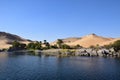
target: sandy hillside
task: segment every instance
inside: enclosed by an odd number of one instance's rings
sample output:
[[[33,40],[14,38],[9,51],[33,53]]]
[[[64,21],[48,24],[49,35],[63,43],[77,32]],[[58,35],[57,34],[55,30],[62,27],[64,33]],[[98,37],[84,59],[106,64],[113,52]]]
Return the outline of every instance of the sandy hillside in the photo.
[[[74,42],[80,39],[80,38],[75,37],[71,37],[71,38],[62,39],[63,42],[67,44],[73,43]],[[53,45],[57,43],[57,40],[53,42],[50,44]]]
[[[109,41],[103,42],[101,45],[100,43],[101,46],[111,44],[118,40],[120,40],[120,38],[116,38],[114,39]]]
[[[0,40],[0,49],[7,48],[8,48],[12,45],[7,44],[7,41],[5,40]]]
[[[70,44],[67,45],[71,45],[74,46],[78,44],[84,47],[90,47],[91,45],[96,46],[97,44],[100,45],[102,44],[102,46],[104,42],[105,44],[105,42],[115,40],[112,38],[107,38],[95,35],[96,34],[92,34],[85,36],[81,38],[81,39],[74,42]]]
[[[7,43],[9,43],[9,41],[7,40],[0,40],[0,49],[8,48],[12,45]],[[31,42],[27,41],[22,41],[19,43],[22,43],[27,44]]]
[[[70,46],[74,46],[78,44],[84,47],[89,47],[93,45],[94,46],[98,45],[97,44],[101,46],[109,44],[115,42],[116,40],[120,40],[120,38],[108,38],[96,35],[97,34],[89,34],[91,35],[87,35],[83,37],[79,38],[78,38],[75,40],[73,38],[72,39],[73,40],[75,41],[71,41],[70,41],[71,39],[62,39],[65,40],[69,41],[69,42],[69,43],[64,41],[64,43],[70,45]],[[56,40],[54,43],[54,45],[56,41],[57,42]]]
[[[83,37],[74,37],[63,39],[62,39],[64,43],[70,45],[70,46],[74,46],[78,44],[84,47],[89,47],[93,45],[96,46],[97,44],[101,46],[109,44],[115,42],[116,40],[120,40],[120,38],[108,38],[96,35],[97,34],[89,34],[91,35],[87,35]],[[24,43],[27,44],[31,42],[31,41],[20,37],[16,35],[4,32],[0,32],[0,49],[7,48],[9,48],[10,47],[12,42],[16,40],[20,42],[20,43]],[[51,43],[49,44],[53,45],[57,43],[57,40]]]
[[[16,35],[4,32],[0,32],[0,49],[7,48],[9,48],[10,47],[12,42],[15,41],[15,40],[21,42],[19,43],[23,43],[27,44],[31,42],[26,39],[20,37]]]

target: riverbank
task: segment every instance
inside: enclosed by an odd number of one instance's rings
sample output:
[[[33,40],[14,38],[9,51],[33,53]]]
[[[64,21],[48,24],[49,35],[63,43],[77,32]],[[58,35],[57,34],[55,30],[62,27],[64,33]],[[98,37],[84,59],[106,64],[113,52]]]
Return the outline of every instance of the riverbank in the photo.
[[[112,49],[104,49],[106,48],[98,49],[86,48],[83,48],[79,49],[55,49],[41,50],[20,50],[12,51],[8,52],[10,51],[4,51],[7,53],[14,53],[19,54],[17,53],[31,54],[39,55],[52,56],[62,57],[71,56],[87,56],[91,57],[96,56],[106,56],[110,57],[108,56],[115,57],[120,57],[120,52],[115,52],[115,50],[111,48]],[[2,51],[1,53],[3,53]]]

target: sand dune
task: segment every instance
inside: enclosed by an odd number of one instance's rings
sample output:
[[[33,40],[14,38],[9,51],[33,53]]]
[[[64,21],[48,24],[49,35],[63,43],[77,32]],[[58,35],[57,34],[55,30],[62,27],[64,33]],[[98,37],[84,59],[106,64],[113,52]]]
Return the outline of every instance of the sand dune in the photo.
[[[64,43],[70,45],[70,46],[74,46],[78,44],[84,47],[89,47],[93,45],[94,46],[98,45],[97,44],[101,46],[109,44],[114,42],[118,40],[120,40],[120,38],[108,38],[96,35],[97,34],[92,34],[82,37],[74,37],[63,39],[62,39]],[[12,42],[16,40],[20,42],[20,43],[24,43],[27,44],[31,42],[30,40],[25,39],[13,34],[2,32],[0,32],[0,49],[7,48],[9,48],[10,47]],[[57,40],[51,43],[49,44],[53,45],[57,43]]]
[[[103,42],[104,44],[105,42],[115,40],[112,38],[106,38],[99,36],[98,36],[94,34],[90,34],[90,35],[85,36],[81,38],[81,39],[74,42],[70,44],[67,45],[73,45],[73,46],[78,44],[84,47],[90,47],[92,44],[94,46],[103,44],[104,46]]]
[[[74,46],[78,44],[84,47],[89,47],[93,45],[94,46],[98,45],[101,46],[109,44],[115,42],[116,40],[120,40],[120,38],[108,38],[96,35],[97,34],[91,34],[80,38],[78,38],[75,40],[73,39],[75,38],[70,39],[72,38],[68,39],[63,39],[63,41],[66,45],[67,44],[71,46]],[[66,40],[71,42],[69,43],[64,41]],[[71,40],[74,40],[74,41],[70,41]],[[54,43],[54,45],[56,41],[57,42],[56,40]]]
[[[5,40],[0,40],[0,49],[7,48],[8,48],[12,45],[6,43],[9,41]]]
[[[67,44],[73,43],[74,42],[82,38],[71,37],[71,38],[62,39],[63,42]],[[57,43],[57,42],[57,40],[55,41],[49,44],[54,45]]]
[[[12,45],[11,44],[13,41],[5,39],[1,39],[3,40],[0,40],[0,49],[8,48]],[[18,41],[21,43],[27,44],[31,42],[28,41]]]
[[[9,48],[10,47],[12,42],[15,41],[15,40],[20,42],[21,43],[27,44],[31,42],[26,39],[20,37],[16,35],[4,32],[0,32],[0,49],[7,48]]]
[[[120,40],[120,38],[114,38],[113,40],[107,41],[100,44],[101,46],[111,44],[118,40]]]

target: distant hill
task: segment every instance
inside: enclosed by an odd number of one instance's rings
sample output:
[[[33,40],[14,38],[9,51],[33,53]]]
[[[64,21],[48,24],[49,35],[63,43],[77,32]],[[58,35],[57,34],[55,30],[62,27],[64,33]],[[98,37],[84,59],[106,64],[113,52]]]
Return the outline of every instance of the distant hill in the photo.
[[[69,37],[71,38],[60,39],[66,44],[69,44],[74,42],[82,38],[73,37]],[[57,40],[53,42],[50,44],[53,45],[57,43]]]
[[[101,46],[109,44],[115,42],[116,40],[120,40],[120,38],[110,38],[99,36],[95,34],[91,34],[81,37],[73,37],[62,39],[64,43],[70,45],[70,46],[74,46],[78,44],[84,47],[89,47],[93,45],[94,46],[98,45]],[[33,41],[26,39],[23,38],[14,34],[4,32],[0,32],[0,49],[7,48],[9,48],[11,45],[13,41],[20,41],[18,42],[23,43],[27,44],[31,42],[33,42]],[[57,43],[57,40],[51,43],[49,44],[53,45]]]
[[[70,46],[74,46],[78,44],[84,47],[87,47],[99,45],[101,46],[109,44],[115,42],[116,40],[120,40],[120,38],[110,38],[99,36],[95,34],[91,34],[78,38],[68,38],[62,39],[64,43],[70,45]],[[51,43],[52,45],[56,44],[57,40]]]
[[[30,40],[29,40],[22,38],[19,36],[12,34],[4,32],[0,32],[0,49],[7,48],[9,48],[10,47],[12,42],[15,41],[20,41],[18,42],[27,44],[32,41]]]

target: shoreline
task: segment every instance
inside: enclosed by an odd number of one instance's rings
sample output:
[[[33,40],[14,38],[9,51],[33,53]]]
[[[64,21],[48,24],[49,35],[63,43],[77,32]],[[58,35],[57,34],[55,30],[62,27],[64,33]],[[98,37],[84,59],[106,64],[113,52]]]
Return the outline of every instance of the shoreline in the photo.
[[[115,52],[114,50],[110,49],[98,49],[98,50],[90,48],[83,48],[79,49],[55,49],[41,50],[20,50],[8,51],[4,51],[0,52],[1,53],[17,53],[15,54],[20,53],[18,54],[23,53],[25,53],[38,55],[53,56],[63,57],[70,56],[89,56],[87,57],[101,56],[110,57],[108,56],[113,57],[120,57],[120,52]]]

